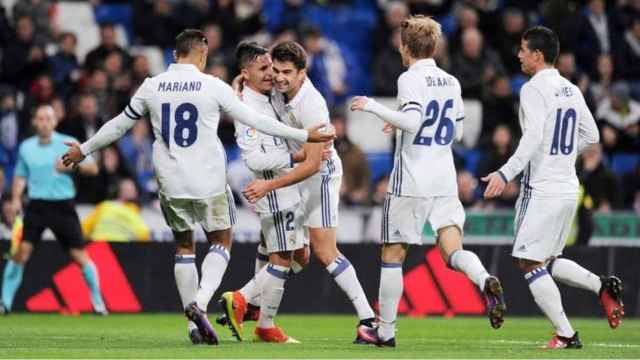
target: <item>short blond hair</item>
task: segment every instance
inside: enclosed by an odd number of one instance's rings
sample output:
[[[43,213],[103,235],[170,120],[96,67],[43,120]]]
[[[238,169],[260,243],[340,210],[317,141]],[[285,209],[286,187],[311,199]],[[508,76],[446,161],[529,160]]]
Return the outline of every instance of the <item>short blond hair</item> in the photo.
[[[423,15],[414,15],[404,20],[401,25],[401,40],[403,45],[406,46],[411,56],[417,59],[432,57],[435,52],[436,46],[438,41],[441,36],[441,25],[431,18]]]

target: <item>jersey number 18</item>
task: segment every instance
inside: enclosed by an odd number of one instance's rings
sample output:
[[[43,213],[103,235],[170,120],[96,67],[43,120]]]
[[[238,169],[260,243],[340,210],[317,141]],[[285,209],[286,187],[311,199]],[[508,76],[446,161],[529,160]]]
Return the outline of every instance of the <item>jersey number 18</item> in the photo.
[[[174,114],[175,124],[173,135],[174,143],[181,147],[189,147],[196,141],[198,132],[196,124],[198,117],[198,109],[191,103],[182,103],[176,107]],[[162,103],[161,112],[161,132],[163,140],[168,147],[170,147],[171,117],[171,103]]]

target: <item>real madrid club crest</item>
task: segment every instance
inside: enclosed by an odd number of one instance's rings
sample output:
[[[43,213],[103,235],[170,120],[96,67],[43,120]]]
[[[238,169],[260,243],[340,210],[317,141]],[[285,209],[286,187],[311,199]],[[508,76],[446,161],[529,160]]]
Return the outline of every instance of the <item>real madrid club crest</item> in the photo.
[[[247,138],[252,139],[256,138],[257,136],[257,130],[254,128],[247,128],[245,132]]]

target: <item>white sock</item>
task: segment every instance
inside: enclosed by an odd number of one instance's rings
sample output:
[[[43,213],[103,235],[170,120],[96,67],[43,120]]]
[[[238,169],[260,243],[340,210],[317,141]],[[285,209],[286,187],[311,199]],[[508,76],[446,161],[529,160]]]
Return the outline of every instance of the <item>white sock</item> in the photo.
[[[260,306],[260,298],[262,289],[267,272],[267,267],[263,267],[260,271],[256,273],[252,279],[243,286],[239,291],[245,298],[249,304],[256,306]]]
[[[260,306],[260,312],[257,327],[262,328],[271,328],[275,326],[273,320],[276,315],[282,299],[284,290],[284,285],[289,273],[289,267],[268,264],[265,270],[266,270],[262,286]]]
[[[195,262],[195,255],[176,255],[175,258],[174,273],[176,284],[181,300],[183,309],[194,300],[198,289],[198,274]],[[189,320],[188,325],[189,330],[197,328],[196,324]]]
[[[457,250],[452,253],[449,258],[449,263],[450,267],[463,273],[475,284],[483,291],[486,279],[490,276],[476,254],[467,250]]]
[[[360,283],[357,277],[355,270],[347,258],[340,254],[326,269],[334,278],[339,287],[344,291],[353,304],[360,320],[374,318],[375,314],[370,306]]]
[[[559,258],[552,261],[548,267],[549,272],[553,277],[554,279],[562,283],[570,286],[593,291],[597,296],[602,285],[599,277],[570,259]]]
[[[381,268],[379,296],[379,319],[380,323],[379,330],[379,335],[384,341],[395,337],[395,330],[398,306],[402,296],[403,290],[403,279],[402,264],[398,263],[387,263],[383,262]]]
[[[268,264],[269,260],[269,255],[266,247],[264,246],[260,243],[258,246],[257,251],[254,274],[257,274],[264,266]]]
[[[215,292],[219,286],[228,264],[230,258],[230,254],[224,246],[218,244],[214,244],[209,249],[209,251],[204,260],[201,267],[202,276],[199,288],[196,295],[196,300],[198,307],[204,311],[207,311],[207,306]]]
[[[572,337],[575,333],[563,309],[561,297],[559,290],[556,284],[545,268],[538,268],[524,275],[528,282],[535,301],[546,316],[549,318],[556,330],[556,334],[565,337]]]

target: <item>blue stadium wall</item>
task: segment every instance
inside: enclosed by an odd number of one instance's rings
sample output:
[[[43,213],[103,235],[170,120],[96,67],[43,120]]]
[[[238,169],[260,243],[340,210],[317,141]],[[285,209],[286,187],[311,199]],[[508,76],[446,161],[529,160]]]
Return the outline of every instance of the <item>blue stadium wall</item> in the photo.
[[[173,255],[174,247],[172,243],[93,243],[89,248],[98,265],[102,280],[107,304],[112,312],[180,312],[179,299],[173,277]],[[405,265],[405,292],[401,305],[401,312],[414,316],[481,314],[483,310],[480,293],[458,273],[448,270],[431,246],[413,247]],[[13,311],[60,311],[81,312],[90,310],[85,287],[79,272],[54,241],[45,241],[38,247],[26,269],[23,285],[18,292]],[[313,259],[308,268],[288,281],[281,311],[289,313],[353,313],[352,306],[321,265]],[[576,260],[598,274],[617,274],[625,281],[624,302],[628,316],[640,316],[639,298],[640,280],[637,262],[640,257],[640,248],[571,247],[565,251],[565,256]],[[529,292],[525,281],[510,259],[510,246],[468,246],[476,252],[490,271],[500,276],[506,291],[510,315],[540,315],[539,311]],[[376,305],[379,277],[379,246],[375,244],[346,244],[339,247],[353,264],[372,304]],[[243,285],[253,274],[256,244],[239,242],[233,246],[231,262],[220,289],[224,290],[235,289]],[[585,291],[561,286],[565,308],[569,316],[602,316],[602,311],[596,297]],[[206,245],[199,243],[197,249],[199,265],[206,252]],[[9,241],[0,241],[1,251],[6,252]],[[218,312],[217,308],[212,300],[209,312]],[[3,259],[0,269],[5,268]]]

